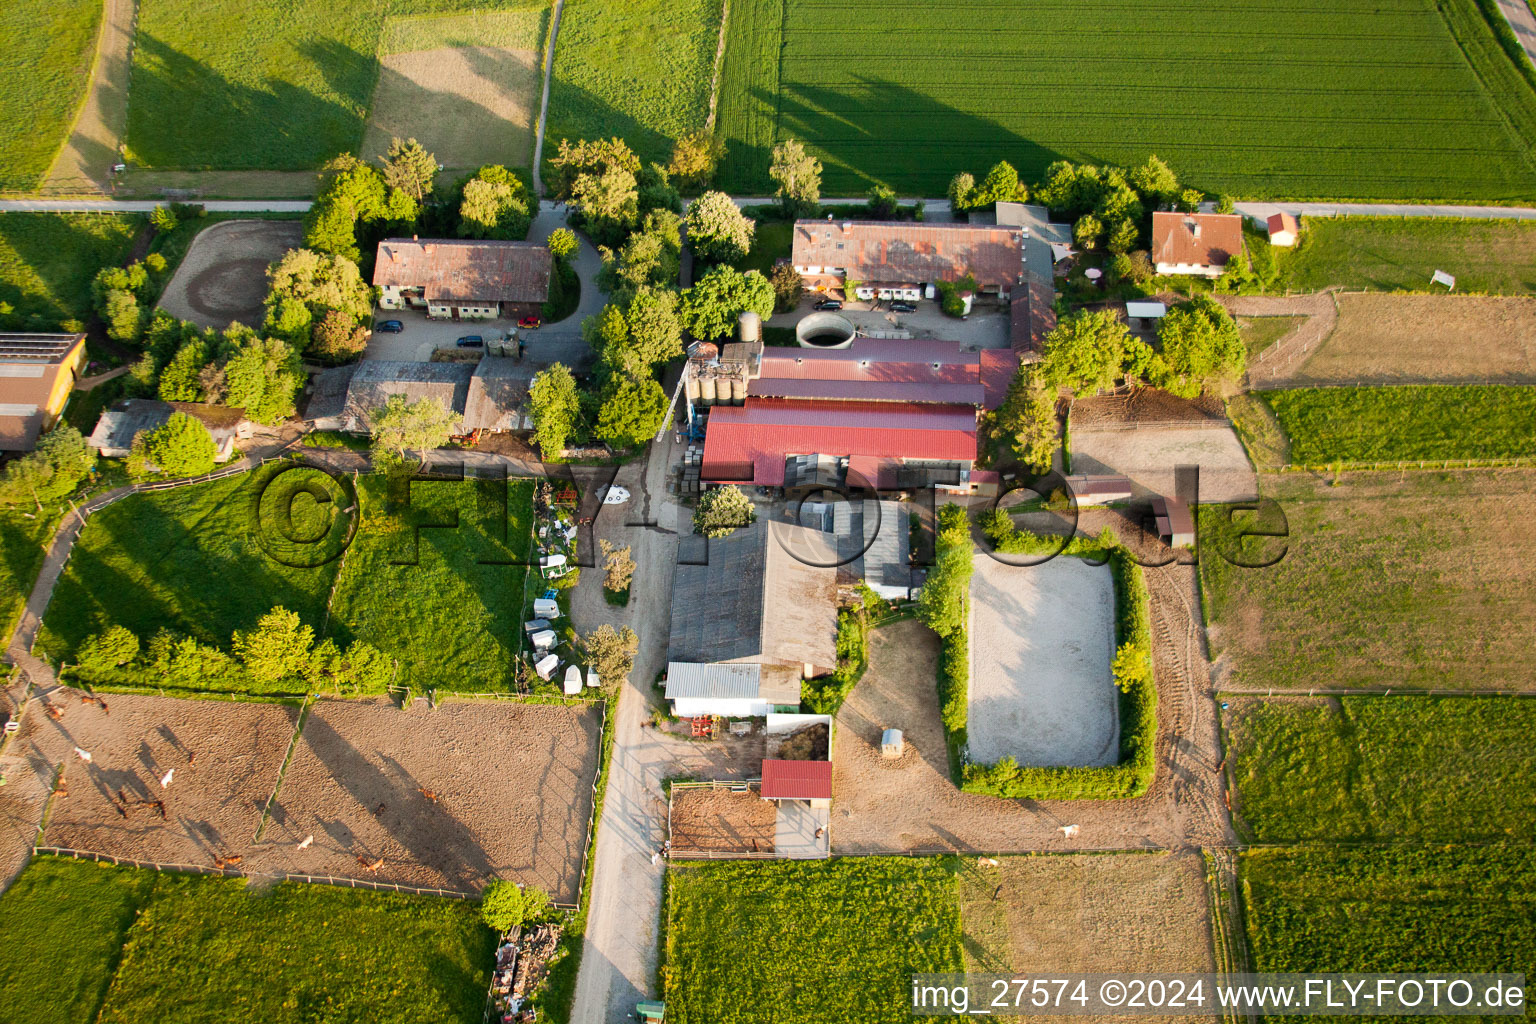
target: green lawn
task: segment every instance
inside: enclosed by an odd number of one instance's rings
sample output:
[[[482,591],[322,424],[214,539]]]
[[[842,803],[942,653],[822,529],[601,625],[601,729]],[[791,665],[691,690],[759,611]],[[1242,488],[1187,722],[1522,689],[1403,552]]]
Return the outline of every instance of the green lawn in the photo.
[[[666,961],[662,974],[669,1021],[679,1024],[745,1024],[770,1018],[779,1024],[836,1021],[845,1024],[907,1021],[912,973],[963,971],[960,912],[954,862],[948,859],[851,858],[826,861],[758,861],[706,863],[670,869],[665,929]]]
[[[339,533],[325,534],[332,514],[307,498],[297,499],[292,537],[325,536],[314,545],[298,545],[291,551],[281,546],[279,498],[298,478],[322,479],[317,470],[283,475],[264,496],[261,515],[252,506],[270,472],[238,475],[212,482],[129,496],[91,516],[57,585],[39,636],[39,647],[50,657],[67,660],[85,637],[116,623],[129,627],[145,642],[163,625],[226,649],[233,630],[250,628],[274,605],[286,606],[319,631],[337,564],[334,560],[310,569],[281,563],[263,547],[263,538],[288,561],[302,566],[314,550],[340,551]]]
[[[562,13],[554,60],[544,155],[553,156],[560,140],[620,136],[643,160],[668,163],[673,139],[706,125],[723,0],[568,0]]]
[[[0,6],[0,35],[7,43],[0,55],[0,94],[6,98],[0,109],[0,150],[6,157],[0,164],[0,191],[31,191],[40,184],[69,133],[76,113],[85,96],[103,5],[95,0],[10,0]]]
[[[1276,417],[1289,442],[1291,462],[1301,465],[1408,460],[1492,459],[1536,456],[1536,386],[1413,385],[1378,387],[1338,387],[1261,392],[1262,397]]]
[[[1264,972],[1335,972],[1508,971],[1536,975],[1536,893],[1530,881],[1536,871],[1536,849],[1437,847],[1433,848],[1261,849],[1243,853],[1240,870],[1254,970]]]
[[[0,899],[0,920],[6,921],[8,941],[0,945],[0,1003],[13,1024],[126,1024],[152,1020],[164,1024],[206,1024],[234,1020],[291,1024],[369,1020],[376,1023],[479,1022],[496,938],[479,920],[475,903],[289,883],[258,892],[242,880],[171,874],[38,857]]]
[[[1536,834],[1536,802],[1530,782],[1536,775],[1536,750],[1529,741],[1536,728],[1536,701],[1507,698],[1442,698],[1413,696],[1263,699],[1231,696],[1223,716],[1232,768],[1238,791],[1238,815],[1255,843],[1403,840],[1421,842],[1509,841],[1528,844]]]
[[[61,512],[55,507],[40,513],[34,508],[0,508],[0,648],[6,646],[21,614],[46,554],[47,548],[61,519]]]
[[[734,265],[741,270],[757,270],[765,276],[770,275],[777,260],[791,257],[793,224],[788,221],[756,221],[754,240],[748,255]]]
[[[531,544],[531,483],[416,481],[411,486],[409,509],[389,510],[386,505],[383,479],[375,477],[362,481],[363,523],[345,561],[331,606],[329,633],[344,645],[354,639],[364,640],[400,661],[399,682],[416,687],[475,692],[509,690],[521,632],[525,567],[517,563],[527,560]],[[500,495],[506,494],[504,520]]]
[[[732,191],[751,195],[766,191],[769,150],[778,138],[806,139],[825,164],[825,195],[854,195],[881,181],[908,195],[941,196],[951,175],[963,169],[981,175],[994,160],[1009,159],[1031,181],[1055,158],[1132,165],[1156,152],[1189,184],[1246,198],[1529,202],[1536,198],[1536,73],[1515,64],[1484,15],[1500,18],[1487,0],[1408,0],[1384,6],[1360,0],[1318,5],[1297,0],[1238,0],[1215,9],[1196,0],[1157,0],[1128,7],[1080,0],[1041,0],[1023,17],[991,0],[895,5],[875,0],[732,0],[718,123],[731,152],[726,179]]]
[[[1353,290],[1444,291],[1444,286],[1430,284],[1433,272],[1441,269],[1456,278],[1456,291],[1522,295],[1536,293],[1536,220],[1474,220],[1392,217],[1345,217],[1341,218],[1305,218],[1300,244],[1291,251],[1280,249],[1281,287],[1301,291],[1315,291],[1331,285]]]
[[[1536,637],[1528,626],[1536,612],[1536,535],[1530,528],[1530,509],[1536,498],[1536,472],[1484,470],[1455,473],[1346,473],[1337,487],[1310,474],[1263,475],[1264,493],[1278,501],[1284,520],[1271,511],[1261,523],[1253,514],[1210,503],[1199,508],[1201,594],[1213,655],[1225,668],[1224,685],[1233,689],[1306,691],[1311,688],[1510,690],[1530,688]],[[1285,529],[1287,537],[1235,539],[1237,531]],[[1234,566],[1225,554],[1260,567]]]
[[[55,331],[63,319],[88,320],[92,311],[90,284],[101,267],[126,264],[142,219],[136,215],[72,214],[13,212],[0,214],[0,300],[15,308],[11,318],[0,317],[0,329]]]
[[[1300,316],[1265,316],[1261,317],[1235,317],[1250,362],[1259,354],[1301,324],[1307,318]]]
[[[496,10],[527,8],[526,0],[299,0],[254,4],[231,0],[141,0],[135,43],[127,141],[130,161],[156,169],[303,170],[359,145],[379,70],[377,52],[385,16],[459,11],[473,7]]]

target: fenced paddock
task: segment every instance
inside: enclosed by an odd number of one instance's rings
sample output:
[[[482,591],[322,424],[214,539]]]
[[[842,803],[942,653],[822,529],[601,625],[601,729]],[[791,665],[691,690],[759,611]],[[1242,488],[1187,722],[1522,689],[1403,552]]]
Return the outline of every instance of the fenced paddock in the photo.
[[[703,782],[673,782],[669,795],[668,816],[669,857],[676,859],[771,859],[775,857],[775,827],[777,812],[774,803],[761,799],[759,782]]]

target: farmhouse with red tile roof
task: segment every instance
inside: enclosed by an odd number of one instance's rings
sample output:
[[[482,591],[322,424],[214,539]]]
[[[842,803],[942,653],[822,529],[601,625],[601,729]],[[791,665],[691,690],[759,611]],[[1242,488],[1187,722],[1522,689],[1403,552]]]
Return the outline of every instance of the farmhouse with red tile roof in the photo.
[[[1228,259],[1242,251],[1242,217],[1234,214],[1186,214],[1174,212],[1153,212],[1151,256],[1158,274],[1218,277],[1223,273]]]
[[[423,309],[430,318],[473,319],[517,318],[539,315],[548,296],[552,259],[547,246],[530,242],[392,238],[379,242],[372,284],[381,288],[380,309]]]
[[[793,231],[792,263],[809,290],[843,289],[846,282],[854,282],[856,298],[914,300],[936,297],[935,284],[974,275],[982,292],[1006,300],[1024,272],[1024,235],[1020,228],[990,225],[932,224],[897,222],[799,220]]]

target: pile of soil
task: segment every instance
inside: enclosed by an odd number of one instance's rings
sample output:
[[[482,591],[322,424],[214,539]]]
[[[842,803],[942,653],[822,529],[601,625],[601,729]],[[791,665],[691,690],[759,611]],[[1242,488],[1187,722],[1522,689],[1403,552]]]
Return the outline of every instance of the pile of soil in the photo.
[[[830,730],[826,723],[818,723],[793,731],[781,741],[774,756],[779,760],[814,761],[828,760],[830,744]]]

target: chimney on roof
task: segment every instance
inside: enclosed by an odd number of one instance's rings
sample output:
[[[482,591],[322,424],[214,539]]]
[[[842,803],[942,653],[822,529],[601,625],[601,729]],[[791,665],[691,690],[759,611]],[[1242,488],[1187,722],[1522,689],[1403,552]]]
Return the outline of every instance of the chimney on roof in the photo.
[[[851,231],[853,224],[851,221],[845,221],[841,224],[842,229],[845,233]]]
[[[1195,239],[1199,239],[1201,236],[1201,225],[1199,221],[1191,219],[1189,223],[1192,235]]]
[[[419,236],[418,235],[413,233],[412,239],[413,243],[419,240]]]

